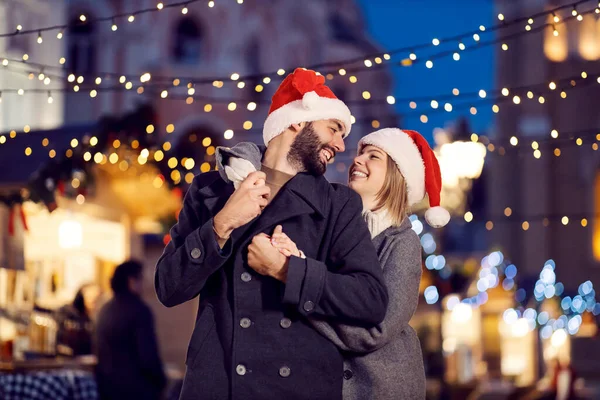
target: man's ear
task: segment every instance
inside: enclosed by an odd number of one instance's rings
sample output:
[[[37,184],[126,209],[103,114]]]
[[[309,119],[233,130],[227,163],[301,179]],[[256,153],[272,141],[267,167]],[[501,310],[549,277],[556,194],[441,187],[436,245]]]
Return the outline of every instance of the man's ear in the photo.
[[[290,126],[290,130],[291,130],[295,133],[299,133],[302,129],[304,124],[302,121],[301,123],[297,123],[293,124]]]

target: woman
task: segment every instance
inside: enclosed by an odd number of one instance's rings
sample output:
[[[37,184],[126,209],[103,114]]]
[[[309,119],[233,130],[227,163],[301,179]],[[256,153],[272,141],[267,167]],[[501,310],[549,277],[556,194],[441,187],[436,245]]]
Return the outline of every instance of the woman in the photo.
[[[390,299],[385,320],[379,326],[367,328],[331,323],[325,320],[311,320],[315,328],[338,346],[345,356],[344,387],[344,399],[425,399],[425,376],[419,341],[415,332],[408,324],[417,306],[421,268],[421,245],[418,237],[411,228],[412,224],[407,216],[409,208],[423,200],[427,192],[431,207],[426,213],[426,218],[430,225],[437,227],[445,225],[449,219],[449,213],[439,206],[441,183],[439,166],[433,152],[423,137],[418,132],[391,128],[387,128],[372,133],[360,139],[358,153],[349,171],[349,186],[359,194],[363,202],[364,215],[383,270]],[[230,180],[239,180],[248,173],[246,169],[258,163],[255,157],[247,157],[250,152],[238,150],[234,148],[216,155],[220,164],[227,157],[222,176]],[[272,244],[287,256],[305,257],[293,241],[277,227],[272,237]],[[246,163],[239,161],[240,157],[245,158]]]

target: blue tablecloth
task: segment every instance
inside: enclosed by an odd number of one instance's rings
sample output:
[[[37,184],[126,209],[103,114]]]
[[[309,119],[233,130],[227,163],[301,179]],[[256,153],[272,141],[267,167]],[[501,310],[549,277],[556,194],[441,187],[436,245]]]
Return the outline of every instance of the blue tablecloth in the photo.
[[[94,377],[91,373],[80,371],[66,370],[46,371],[18,374],[0,374],[0,399],[5,400],[95,400],[99,397],[96,383]]]

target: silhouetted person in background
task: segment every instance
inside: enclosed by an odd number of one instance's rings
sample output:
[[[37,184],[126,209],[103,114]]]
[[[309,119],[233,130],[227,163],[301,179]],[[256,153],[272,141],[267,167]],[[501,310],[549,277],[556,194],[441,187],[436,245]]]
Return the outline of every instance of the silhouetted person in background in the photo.
[[[142,300],[140,296],[142,288],[142,265],[135,261],[127,261],[117,267],[111,280],[114,297],[103,306],[98,317],[96,332],[97,353],[98,357],[97,378],[101,399],[119,400],[124,399],[159,399],[166,384],[166,380],[157,344],[152,313],[150,309]]]
[[[99,287],[93,284],[87,284],[82,286],[77,292],[73,301],[59,309],[56,314],[56,320],[58,324],[57,341],[59,355],[65,355],[75,356],[92,354],[93,315],[95,303],[99,295]]]

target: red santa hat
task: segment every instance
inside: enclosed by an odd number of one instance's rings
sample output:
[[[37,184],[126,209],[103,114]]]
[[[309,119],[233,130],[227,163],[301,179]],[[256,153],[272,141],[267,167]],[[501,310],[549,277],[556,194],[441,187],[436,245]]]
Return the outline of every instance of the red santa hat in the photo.
[[[447,224],[450,218],[449,212],[440,206],[440,195],[442,184],[440,168],[436,156],[424,137],[416,131],[393,128],[385,128],[372,133],[360,139],[358,146],[359,154],[364,146],[371,145],[379,148],[387,153],[397,165],[406,182],[409,207],[418,203],[428,194],[430,207],[425,214],[426,221],[433,227],[441,227]]]
[[[345,125],[345,137],[349,134],[351,127],[351,113],[347,106],[337,98],[330,88],[326,86],[324,76],[318,75],[315,71],[299,68],[286,77],[272,97],[272,103],[263,130],[264,145],[268,145],[269,141],[283,132],[293,124],[304,122],[309,122],[326,119],[337,119]]]

